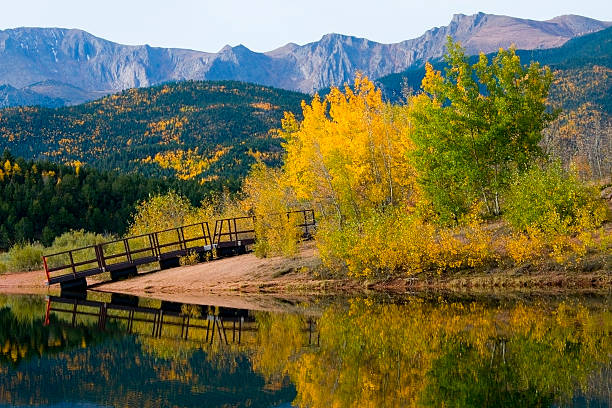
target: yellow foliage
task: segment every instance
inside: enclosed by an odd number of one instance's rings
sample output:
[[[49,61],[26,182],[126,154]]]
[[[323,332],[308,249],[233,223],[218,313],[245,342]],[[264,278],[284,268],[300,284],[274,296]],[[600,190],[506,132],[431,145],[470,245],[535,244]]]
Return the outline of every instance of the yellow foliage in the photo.
[[[544,248],[545,247],[544,234],[540,231],[530,227],[526,233],[515,233],[507,240],[506,247],[508,254],[515,263],[520,264],[528,261],[532,261],[542,257]]]
[[[255,253],[260,256],[281,255],[289,256],[296,253],[301,231],[297,226],[299,219],[285,214],[295,208],[297,204],[294,194],[287,184],[284,175],[280,170],[268,168],[261,162],[253,166],[249,175],[245,180],[243,186],[243,191],[245,195],[245,204],[249,206],[255,218],[255,233],[258,239],[255,245]]]
[[[609,311],[591,311],[580,305],[564,304],[551,308],[538,304],[496,308],[477,303],[426,302],[414,298],[401,305],[381,305],[366,299],[352,299],[348,306],[334,305],[326,309],[316,325],[321,341],[317,347],[307,347],[304,338],[296,335],[305,323],[295,316],[279,315],[262,315],[257,317],[259,325],[259,344],[251,358],[253,368],[269,381],[277,381],[287,374],[298,391],[292,405],[314,407],[377,407],[445,406],[446,401],[457,407],[470,396],[478,407],[485,402],[494,406],[507,395],[524,395],[525,390],[539,397],[559,399],[572,396],[577,384],[586,384],[590,374],[607,361],[612,344],[607,335],[611,323]],[[502,395],[495,395],[484,387],[495,387]]]
[[[409,275],[429,271],[443,272],[457,269],[472,268],[496,261],[498,257],[492,249],[491,234],[478,222],[455,228],[437,228],[433,224],[425,222],[419,217],[401,210],[379,214],[374,214],[362,223],[350,223],[340,230],[332,223],[323,221],[318,225],[317,242],[320,254],[325,265],[332,269],[341,270],[346,268],[351,276],[363,278],[371,278],[382,277],[401,273]]]
[[[607,231],[603,228],[588,228],[574,234],[566,233],[555,233],[547,234],[535,228],[529,227],[526,232],[519,232],[504,238],[506,251],[511,260],[517,265],[529,262],[539,262],[545,259],[550,259],[560,264],[565,264],[571,261],[577,262],[584,258],[590,251],[597,251],[608,254],[612,248],[612,239]]]
[[[4,171],[3,172],[1,167],[0,170],[0,181],[4,179],[5,176],[8,177],[21,174],[22,170],[17,162],[10,163],[12,162],[8,158],[4,163],[3,167]]]
[[[161,144],[168,144],[172,142],[179,143],[181,142],[181,137],[185,126],[188,122],[187,117],[174,117],[167,119],[163,119],[155,122],[149,123],[148,128],[144,135],[146,137],[160,136],[162,140]]]
[[[169,151],[158,153],[153,157],[149,156],[141,160],[142,163],[154,163],[165,169],[173,169],[176,173],[178,178],[184,180],[194,179],[204,173],[212,164],[216,162],[231,149],[228,147],[219,148],[211,157],[207,158],[202,155],[197,147],[193,149]]]
[[[310,105],[302,104],[304,120],[298,123],[293,115],[287,113],[282,121],[287,153],[285,167],[289,185],[294,189],[297,197],[319,207],[324,215],[333,214],[340,223],[346,220],[360,218],[362,212],[374,209],[381,209],[398,203],[412,201],[414,189],[414,172],[406,154],[412,147],[408,134],[409,124],[403,108],[391,106],[383,102],[380,90],[375,89],[374,84],[365,77],[358,75],[352,88],[347,86],[343,92],[334,87],[323,101],[316,95]]]
[[[256,102],[251,104],[251,106],[255,108],[267,111],[275,109],[278,109],[278,106],[275,106],[268,102]]]
[[[195,210],[186,198],[172,191],[164,195],[159,195],[151,197],[146,201],[141,202],[137,205],[135,214],[133,215],[129,230],[128,235],[140,235],[185,225],[191,220],[195,212]]]
[[[197,264],[200,260],[198,252],[192,251],[186,255],[179,258],[179,262],[181,266],[193,265]]]

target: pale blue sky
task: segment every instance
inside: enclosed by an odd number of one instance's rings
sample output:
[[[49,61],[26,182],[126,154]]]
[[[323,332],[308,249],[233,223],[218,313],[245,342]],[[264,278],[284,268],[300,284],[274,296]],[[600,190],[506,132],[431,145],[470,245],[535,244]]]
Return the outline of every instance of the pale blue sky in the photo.
[[[304,0],[300,1],[290,0],[173,0],[1,0],[0,29],[28,26],[79,28],[101,37],[124,44],[149,44],[155,46],[188,48],[216,52],[226,44],[236,45],[241,43],[255,51],[267,51],[291,42],[302,44],[318,40],[325,33],[333,32],[358,36],[385,43],[395,42],[416,37],[431,27],[447,25],[454,13],[472,14],[479,11],[541,20],[564,14],[578,14],[602,20],[612,21],[612,0],[426,0],[368,0]]]

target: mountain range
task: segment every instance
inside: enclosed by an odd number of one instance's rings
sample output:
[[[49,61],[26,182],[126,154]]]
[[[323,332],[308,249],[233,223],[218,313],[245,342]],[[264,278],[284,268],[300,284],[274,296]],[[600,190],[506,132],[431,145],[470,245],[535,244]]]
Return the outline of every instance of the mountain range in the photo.
[[[275,50],[263,53],[254,52],[242,45],[226,46],[216,53],[180,49],[122,45],[96,37],[82,30],[55,28],[19,28],[0,31],[0,107],[23,105],[40,105],[50,107],[76,104],[130,88],[146,87],[171,81],[190,80],[237,80],[308,93],[350,81],[357,70],[374,79],[406,70],[443,55],[447,36],[459,40],[469,53],[488,52],[513,45],[520,49],[532,50],[559,47],[571,39],[610,27],[612,23],[574,15],[561,16],[547,21],[536,21],[511,17],[479,13],[474,15],[456,14],[448,26],[431,29],[418,38],[391,44],[378,43],[367,39],[328,33],[318,41],[303,45],[290,43]]]

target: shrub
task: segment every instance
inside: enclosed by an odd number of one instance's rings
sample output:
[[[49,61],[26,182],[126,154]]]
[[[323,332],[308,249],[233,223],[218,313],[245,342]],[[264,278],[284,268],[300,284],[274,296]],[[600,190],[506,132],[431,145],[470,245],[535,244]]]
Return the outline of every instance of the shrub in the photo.
[[[279,215],[274,215],[260,216],[256,218],[255,225],[255,229],[257,237],[254,247],[255,254],[259,257],[278,256],[290,256],[298,253],[298,244],[300,240],[301,230],[297,225],[297,220],[286,217],[284,214]]]
[[[0,274],[6,273],[8,270],[8,258],[6,253],[2,253],[4,254],[0,254]]]
[[[136,210],[132,217],[128,235],[139,235],[167,229],[187,224],[193,217],[196,211],[187,198],[172,191],[166,194],[153,196],[137,205]]]
[[[257,239],[254,247],[256,255],[260,257],[281,255],[286,256],[293,255],[298,252],[298,245],[301,235],[301,231],[298,225],[300,221],[299,217],[284,215],[288,211],[296,206],[297,201],[291,189],[287,186],[286,179],[279,169],[268,168],[264,163],[258,163],[252,166],[249,176],[245,179],[243,187],[245,194],[244,202],[256,217],[254,228]]]
[[[598,198],[597,192],[580,181],[575,174],[566,172],[561,167],[559,163],[554,163],[544,167],[535,166],[523,174],[516,177],[506,196],[506,210],[504,217],[512,227],[519,231],[526,231],[530,228],[534,228],[549,234],[561,234],[576,233],[598,227],[606,218],[606,207]]]
[[[479,225],[477,221],[463,223],[462,227],[440,229],[429,223],[424,222],[417,215],[398,210],[391,210],[386,212],[372,214],[361,223],[348,223],[342,227],[324,222],[320,224],[317,236],[317,242],[320,254],[325,265],[337,270],[346,268],[351,276],[363,278],[383,278],[399,274],[412,275],[421,272],[439,272],[475,267],[497,260],[496,256],[491,249],[491,238],[489,233]]]
[[[114,239],[113,235],[106,235],[89,232],[82,229],[80,230],[73,230],[66,232],[60,236],[56,237],[51,245],[46,252],[51,253],[55,253],[88,246],[95,245]]]
[[[200,260],[199,254],[197,252],[193,251],[189,251],[186,255],[180,257],[179,260],[180,265],[183,266],[196,265]]]
[[[51,254],[58,253],[99,244],[103,242],[115,239],[115,237],[110,235],[103,235],[85,231],[81,230],[71,230],[55,238],[51,246],[44,250],[44,254]],[[92,248],[86,250],[74,252],[73,257],[74,262],[79,262],[90,261],[95,258],[95,250]],[[69,264],[71,259],[68,254],[48,258],[48,267],[54,267]],[[77,270],[83,270],[91,267],[91,263],[77,267]]]
[[[14,245],[5,255],[4,253],[0,261],[0,272],[17,272],[30,271],[42,269],[42,258],[44,247],[39,243],[22,243]]]
[[[535,261],[542,257],[547,253],[546,248],[546,241],[541,231],[527,226],[527,232],[516,232],[506,239],[505,245],[509,257],[517,264],[521,264],[528,261]]]

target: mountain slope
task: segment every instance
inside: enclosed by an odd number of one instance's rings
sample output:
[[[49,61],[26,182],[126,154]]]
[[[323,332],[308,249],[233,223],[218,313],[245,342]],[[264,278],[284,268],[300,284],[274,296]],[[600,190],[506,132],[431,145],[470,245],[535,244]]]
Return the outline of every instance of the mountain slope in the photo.
[[[157,48],[148,46],[127,46],[101,39],[83,31],[54,28],[23,28],[0,31],[0,84],[6,84],[19,89],[41,82],[48,85],[36,89],[41,95],[53,98],[61,93],[66,104],[72,104],[128,88],[148,86],[165,82],[191,79],[204,80],[238,80],[305,92],[309,92],[350,81],[357,69],[374,79],[442,56],[447,35],[462,42],[470,53],[489,52],[515,43],[519,48],[532,49],[556,47],[575,37],[603,29],[611,24],[578,16],[563,16],[544,22],[480,13],[472,16],[456,15],[448,26],[431,29],[418,38],[393,44],[382,44],[365,39],[335,34],[327,34],[319,41],[301,46],[290,44],[266,53],[256,53],[241,45],[234,47],[225,46],[218,54],[190,50]],[[73,92],[66,92],[67,86],[75,87]]]
[[[10,85],[0,85],[0,108],[3,108],[12,106],[35,105],[40,105],[50,107],[58,107],[64,105],[64,100],[44,95],[28,89],[19,89],[15,88]]]
[[[15,155],[29,159],[51,159],[66,162],[80,161],[108,170],[137,171],[146,175],[157,175],[216,182],[233,188],[241,180],[257,156],[270,164],[279,164],[281,151],[280,139],[268,133],[270,129],[278,127],[284,111],[300,112],[301,101],[309,96],[300,93],[229,81],[214,82],[187,81],[148,88],[132,89],[83,105],[53,109],[30,107],[9,108],[0,111],[0,151],[7,147]]]

